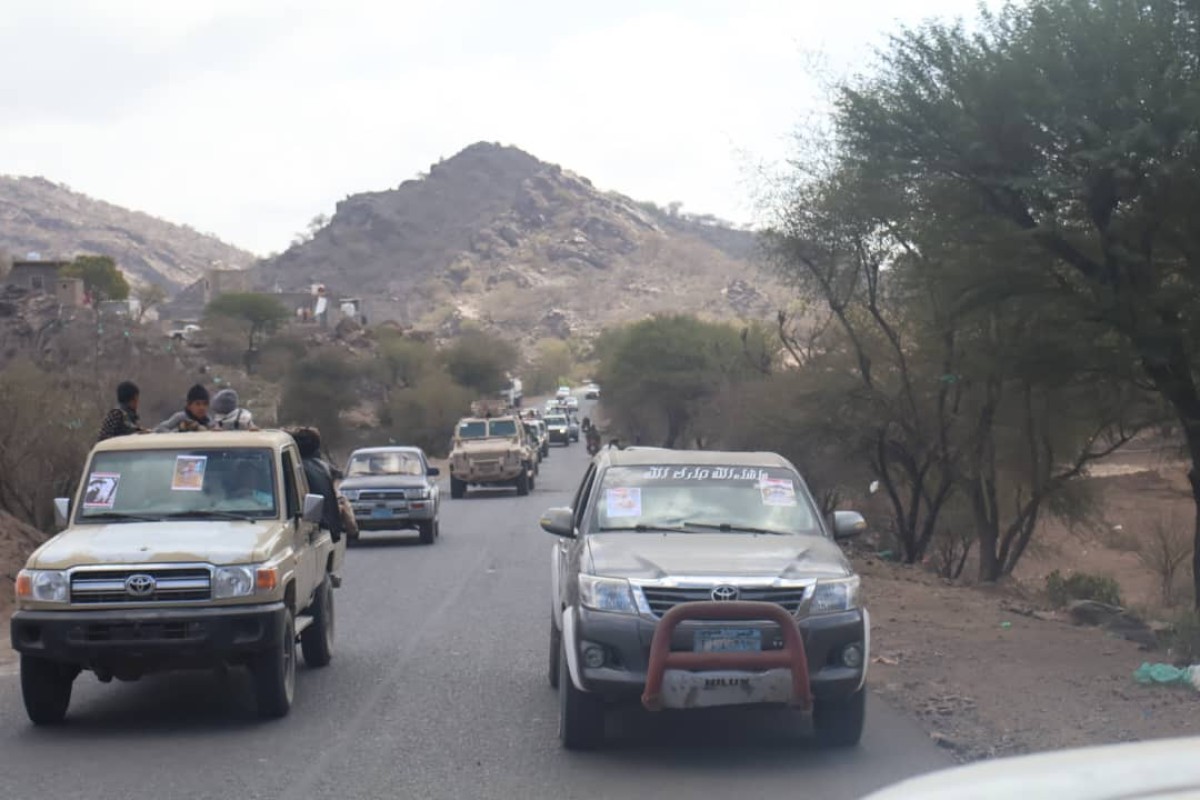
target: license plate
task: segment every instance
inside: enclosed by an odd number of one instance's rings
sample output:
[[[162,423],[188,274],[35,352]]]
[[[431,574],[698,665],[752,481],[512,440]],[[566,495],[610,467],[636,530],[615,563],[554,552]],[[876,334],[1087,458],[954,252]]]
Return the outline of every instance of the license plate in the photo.
[[[387,507],[377,507],[372,510],[372,519],[388,519],[392,518],[393,514],[392,510]]]
[[[744,628],[723,628],[719,629],[701,629],[696,631],[694,635],[694,651],[702,653],[729,652],[756,652],[762,650],[762,633],[760,629]]]

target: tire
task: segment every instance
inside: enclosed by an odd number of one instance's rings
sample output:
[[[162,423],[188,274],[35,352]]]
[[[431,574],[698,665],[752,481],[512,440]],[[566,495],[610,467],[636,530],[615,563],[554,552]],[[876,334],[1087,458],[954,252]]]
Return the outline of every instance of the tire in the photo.
[[[451,499],[461,499],[465,497],[466,491],[466,483],[463,481],[452,476],[450,481],[451,491]]]
[[[570,677],[564,646],[560,650],[558,670],[559,694],[559,737],[562,747],[569,750],[588,750],[597,748],[603,743],[605,721],[604,708],[602,698],[596,695],[579,691],[574,685]]]
[[[78,668],[23,654],[20,659],[20,676],[23,701],[30,721],[37,725],[57,725],[64,721],[70,702],[74,680],[78,673]]]
[[[332,585],[328,574],[318,589],[312,605],[309,610],[313,618],[312,624],[304,630],[300,637],[303,656],[306,665],[314,668],[327,666],[333,658],[335,627],[335,608]]]
[[[527,471],[523,471],[519,477],[515,480],[516,492],[518,496],[526,496],[530,493],[531,485],[531,480]]]
[[[431,545],[434,543],[436,531],[434,521],[421,521],[417,523],[420,543],[424,545]]]
[[[551,687],[557,690],[560,686],[560,663],[562,655],[562,636],[556,625],[552,616],[550,620],[549,647],[548,672],[548,680]]]
[[[296,671],[295,634],[294,612],[289,608],[285,610],[283,627],[280,638],[270,650],[259,655],[253,667],[253,675],[259,716],[268,719],[282,718],[289,713],[294,697]]]
[[[864,727],[865,719],[866,691],[865,686],[847,697],[814,701],[813,722],[814,733],[818,744],[824,747],[838,748],[853,747],[859,743]]]

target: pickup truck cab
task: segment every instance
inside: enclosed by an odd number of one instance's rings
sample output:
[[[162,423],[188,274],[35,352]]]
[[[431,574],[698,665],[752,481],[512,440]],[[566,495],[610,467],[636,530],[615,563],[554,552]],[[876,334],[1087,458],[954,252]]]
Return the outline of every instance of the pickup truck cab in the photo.
[[[102,682],[135,680],[148,673],[178,669],[248,667],[253,678],[258,710],[263,717],[286,716],[294,698],[297,640],[309,667],[323,667],[332,659],[334,635],[334,593],[345,552],[345,539],[336,542],[319,526],[324,498],[310,494],[295,441],[282,431],[181,433],[125,436],[102,441],[91,451],[75,498],[55,501],[63,531],[33,552],[16,580],[17,609],[11,621],[11,644],[20,655],[22,693],[28,715],[35,724],[61,723],[67,712],[74,680],[87,669]]]
[[[823,519],[801,476],[787,460],[773,453],[737,453],[631,448],[602,450],[589,466],[570,508],[551,509],[542,517],[542,528],[559,537],[551,555],[549,678],[560,697],[559,739],[567,749],[586,749],[602,743],[607,705],[638,701],[649,711],[729,705],[786,705],[811,715],[817,739],[826,746],[853,746],[860,740],[865,718],[865,683],[869,652],[869,616],[860,601],[859,580],[835,540],[859,534],[866,524],[856,512],[835,512],[830,523]]]

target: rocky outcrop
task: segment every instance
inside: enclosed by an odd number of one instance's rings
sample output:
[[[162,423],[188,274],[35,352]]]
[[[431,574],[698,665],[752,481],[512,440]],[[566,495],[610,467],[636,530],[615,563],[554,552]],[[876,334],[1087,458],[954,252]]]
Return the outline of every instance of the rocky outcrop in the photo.
[[[0,241],[13,257],[19,258],[30,252],[37,252],[46,258],[70,258],[77,254],[110,255],[134,283],[157,283],[172,292],[194,283],[216,261],[226,268],[248,267],[254,260],[253,255],[193,229],[94,199],[42,178],[0,176]]]
[[[782,292],[752,261],[753,236],[711,220],[698,220],[597,190],[588,180],[511,147],[481,142],[431,167],[428,175],[388,191],[358,194],[343,201],[326,227],[279,257],[256,268],[257,283],[264,288],[298,289],[317,279],[335,292],[373,298],[371,321],[391,319],[432,332],[438,339],[453,335],[467,319],[527,344],[544,337],[591,336],[609,324],[636,320],[649,314],[685,311],[723,319],[770,317]]]

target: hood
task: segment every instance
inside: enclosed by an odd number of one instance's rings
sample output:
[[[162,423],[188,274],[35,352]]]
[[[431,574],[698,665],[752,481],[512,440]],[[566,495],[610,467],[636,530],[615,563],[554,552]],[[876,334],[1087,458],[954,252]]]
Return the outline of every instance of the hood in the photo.
[[[648,579],[660,579],[672,576],[743,576],[747,578],[780,579],[833,578],[848,576],[852,571],[840,548],[832,541],[820,535],[802,535],[788,536],[735,533],[603,533],[590,536],[588,542],[592,575]]]
[[[263,520],[252,522],[211,520],[121,523],[76,525],[51,539],[33,553],[28,562],[32,568],[61,569],[86,565],[155,563],[160,562],[200,562],[221,565],[253,563],[266,560],[275,547],[275,540],[283,534],[286,526],[278,520]]]
[[[389,476],[357,476],[345,478],[340,485],[340,490],[387,489],[412,489],[427,488],[428,482],[424,476],[393,475]]]

